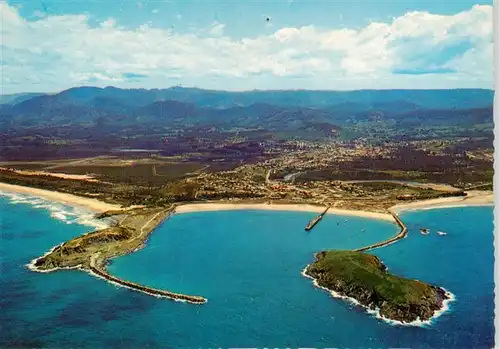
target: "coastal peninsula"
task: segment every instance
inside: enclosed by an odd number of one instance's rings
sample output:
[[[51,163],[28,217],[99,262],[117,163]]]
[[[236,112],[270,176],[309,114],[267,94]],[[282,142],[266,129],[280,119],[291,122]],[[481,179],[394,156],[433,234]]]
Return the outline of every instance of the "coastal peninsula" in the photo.
[[[64,269],[80,269],[117,285],[159,297],[196,304],[202,304],[207,301],[204,297],[190,295],[152,288],[121,279],[107,273],[106,266],[109,260],[125,254],[133,252],[143,247],[151,232],[174,211],[175,205],[166,208],[137,208],[126,210],[119,210],[107,211],[98,215],[97,218],[111,217],[116,220],[113,226],[85,234],[63,243],[55,247],[44,255],[32,261],[28,266],[31,270],[39,272],[49,272]]]

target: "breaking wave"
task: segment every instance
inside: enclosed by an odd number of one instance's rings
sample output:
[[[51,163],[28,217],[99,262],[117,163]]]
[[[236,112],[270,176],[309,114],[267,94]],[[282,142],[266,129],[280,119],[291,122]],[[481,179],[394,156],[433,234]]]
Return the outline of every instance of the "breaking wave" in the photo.
[[[411,322],[405,322],[389,319],[381,315],[379,308],[372,309],[362,304],[354,298],[342,295],[325,287],[319,285],[316,279],[307,274],[308,265],[302,270],[301,274],[305,277],[313,280],[313,285],[316,287],[328,292],[335,298],[344,300],[356,306],[363,308],[369,314],[382,321],[394,326],[404,326],[427,327],[433,324],[436,319],[443,314],[450,311],[450,303],[456,301],[456,296],[449,291],[441,287],[445,292],[447,299],[443,301],[441,308],[435,311],[433,315],[430,319],[424,321],[419,319]]]
[[[31,195],[0,191],[0,197],[4,197],[8,199],[10,204],[24,204],[31,205],[33,208],[47,210],[52,218],[63,222],[67,224],[77,224],[91,227],[97,229],[103,229],[110,226],[111,221],[104,219],[95,219],[95,213],[80,207],[74,207],[55,202]]]

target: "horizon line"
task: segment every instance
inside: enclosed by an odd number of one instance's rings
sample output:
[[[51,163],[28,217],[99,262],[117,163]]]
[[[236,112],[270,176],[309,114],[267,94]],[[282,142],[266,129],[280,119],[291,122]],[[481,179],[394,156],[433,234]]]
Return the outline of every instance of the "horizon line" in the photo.
[[[31,94],[54,95],[74,89],[85,88],[93,88],[102,90],[112,88],[122,90],[144,90],[149,91],[175,89],[192,89],[210,92],[240,93],[259,92],[337,92],[342,93],[365,91],[443,91],[466,90],[479,90],[495,92],[494,88],[469,87],[447,88],[388,88],[372,89],[368,88],[339,90],[331,89],[313,89],[301,88],[279,89],[247,89],[235,90],[213,89],[192,86],[172,85],[168,87],[156,88],[137,87],[135,88],[126,88],[110,85],[103,87],[92,85],[81,85],[79,86],[75,86],[52,92],[27,91],[14,93],[0,94],[0,96],[10,96],[22,94]]]

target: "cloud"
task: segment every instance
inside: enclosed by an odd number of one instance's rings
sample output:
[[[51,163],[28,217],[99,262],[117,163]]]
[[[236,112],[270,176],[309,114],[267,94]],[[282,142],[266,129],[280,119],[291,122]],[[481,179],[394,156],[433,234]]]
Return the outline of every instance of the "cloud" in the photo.
[[[111,28],[115,27],[117,22],[116,21],[114,18],[108,18],[108,19],[100,24],[102,28]]]
[[[147,75],[143,74],[139,74],[127,72],[128,73],[124,73],[123,76],[124,79],[135,80],[142,79],[147,77]]]
[[[35,17],[42,18],[46,16],[46,13],[42,11],[38,10],[36,10],[33,12],[33,16]]]
[[[3,23],[1,30],[3,82],[4,93],[61,89],[80,84],[156,87],[164,87],[179,83],[209,88],[229,89],[278,88],[310,88],[333,89],[386,88],[491,87],[493,62],[492,6],[475,6],[466,11],[451,15],[438,15],[425,12],[409,12],[388,22],[375,22],[358,29],[329,29],[310,26],[280,28],[269,34],[252,37],[234,38],[225,34],[225,25],[215,21],[207,30],[181,33],[168,29],[154,27],[150,21],[136,28],[124,28],[114,17],[93,26],[88,15],[51,15],[30,20],[21,17],[17,9],[4,2],[0,6]]]
[[[439,68],[429,67],[429,68],[407,69],[397,69],[393,70],[394,75],[395,74],[408,75],[415,75],[434,74],[444,74],[457,72],[455,70],[448,68]]]
[[[155,14],[159,13],[159,10],[158,9],[154,9],[151,11],[154,15]]]
[[[208,32],[210,32],[208,33],[215,36],[219,36],[223,34],[225,26],[227,25],[219,23],[216,21],[215,20],[212,24],[212,25]]]

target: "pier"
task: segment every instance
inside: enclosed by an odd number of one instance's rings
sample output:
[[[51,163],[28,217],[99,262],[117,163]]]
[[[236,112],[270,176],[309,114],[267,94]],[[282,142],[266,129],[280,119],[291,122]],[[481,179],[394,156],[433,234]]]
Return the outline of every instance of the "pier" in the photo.
[[[115,283],[124,287],[141,292],[154,296],[166,298],[179,301],[182,301],[195,304],[202,304],[207,302],[207,299],[199,296],[194,296],[171,292],[169,291],[157,289],[141,285],[115,277],[109,274],[96,265],[96,260],[99,256],[99,253],[92,256],[90,263],[90,271],[100,277],[110,282]]]
[[[305,230],[308,231],[309,231],[320,221],[330,208],[330,206],[328,206],[322,213],[315,217],[306,225]]]
[[[407,227],[405,225],[401,220],[398,215],[392,212],[391,213],[399,227],[401,228],[401,231],[395,236],[387,240],[367,246],[357,249],[353,250],[356,252],[361,252],[366,251],[377,248],[383,247],[393,243],[401,239],[406,237],[408,233]]]

